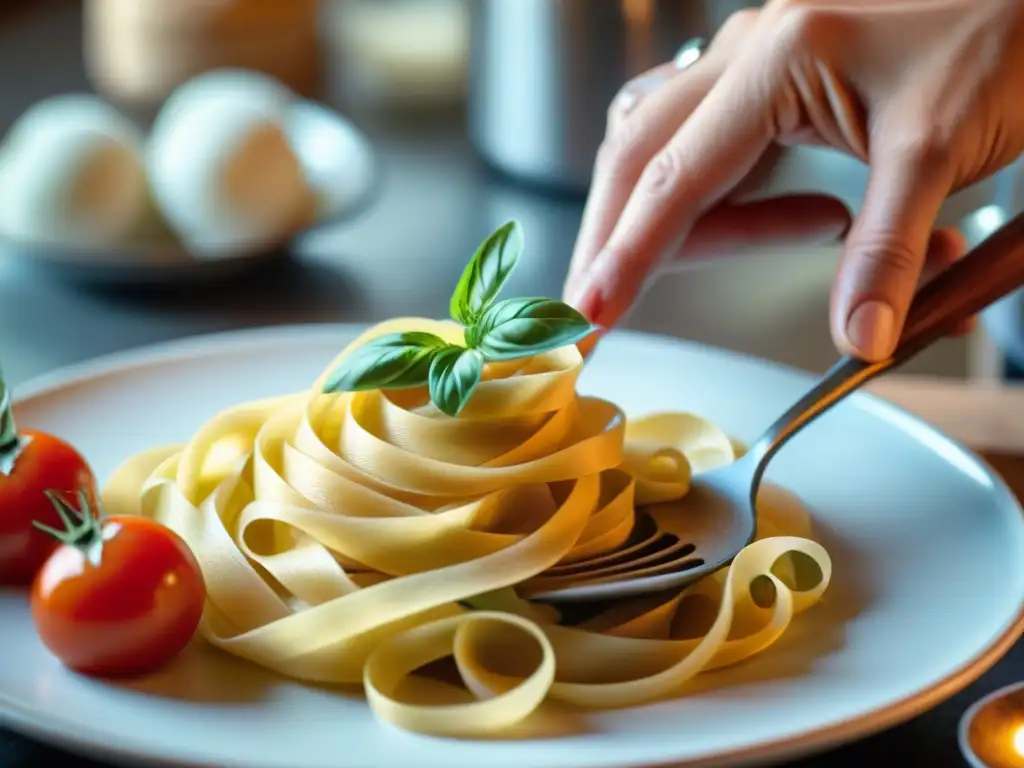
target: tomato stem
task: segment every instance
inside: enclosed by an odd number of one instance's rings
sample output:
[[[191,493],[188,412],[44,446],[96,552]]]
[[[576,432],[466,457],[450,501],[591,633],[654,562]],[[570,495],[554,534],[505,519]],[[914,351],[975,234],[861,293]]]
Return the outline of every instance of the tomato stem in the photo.
[[[0,372],[0,475],[9,476],[13,471],[15,463],[29,441],[19,434],[14,420],[10,390]]]
[[[64,527],[63,531],[36,521],[32,522],[36,528],[52,536],[64,545],[77,548],[82,551],[88,561],[94,566],[98,566],[101,560],[103,540],[102,522],[99,515],[94,515],[90,507],[88,495],[83,491],[77,491],[78,509],[74,508],[61,494],[47,489],[44,493],[54,507]]]

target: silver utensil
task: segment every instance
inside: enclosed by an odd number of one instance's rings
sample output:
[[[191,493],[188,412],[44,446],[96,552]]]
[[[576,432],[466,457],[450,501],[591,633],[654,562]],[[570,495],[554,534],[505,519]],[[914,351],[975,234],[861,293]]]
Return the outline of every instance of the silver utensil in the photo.
[[[529,584],[528,598],[547,601],[585,601],[624,597],[682,587],[729,564],[739,551],[753,541],[756,528],[756,499],[767,467],[774,456],[800,430],[871,379],[903,363],[955,329],[962,322],[1024,284],[1024,214],[1019,214],[920,290],[911,307],[895,352],[888,359],[872,364],[850,356],[840,360],[824,375],[823,379],[769,427],[741,458],[729,465],[694,476],[690,491],[682,501],[640,509],[632,538],[616,552],[586,561],[552,569]]]

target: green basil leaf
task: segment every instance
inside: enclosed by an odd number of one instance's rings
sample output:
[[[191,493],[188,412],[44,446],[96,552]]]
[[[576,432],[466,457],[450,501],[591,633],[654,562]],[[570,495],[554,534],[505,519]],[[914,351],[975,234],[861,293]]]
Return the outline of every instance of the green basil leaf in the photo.
[[[328,393],[382,389],[398,389],[425,386],[428,382],[431,363],[438,352],[449,347],[448,343],[436,335],[423,332],[405,332],[385,335],[371,340],[345,357],[331,373],[324,385],[323,392]]]
[[[0,373],[0,477],[9,476],[13,473],[16,462],[31,439],[30,437],[20,435],[16,426],[13,414],[11,392]]]
[[[523,249],[523,240],[521,230],[517,222],[511,221],[502,226],[483,242],[465,269],[450,300],[450,316],[456,321],[468,326],[476,322],[493,303],[516,265]]]
[[[480,342],[480,326],[478,322],[465,327],[464,335],[466,346],[472,349],[478,347]]]
[[[438,409],[449,416],[454,417],[459,414],[469,399],[482,376],[484,361],[482,355],[477,351],[453,346],[436,353],[431,364],[429,374],[429,388],[431,400]]]
[[[502,301],[492,306],[480,320],[472,334],[478,341],[477,347],[487,360],[502,361],[532,356],[575,343],[591,333],[595,329],[581,313],[563,302],[546,298],[516,298]]]

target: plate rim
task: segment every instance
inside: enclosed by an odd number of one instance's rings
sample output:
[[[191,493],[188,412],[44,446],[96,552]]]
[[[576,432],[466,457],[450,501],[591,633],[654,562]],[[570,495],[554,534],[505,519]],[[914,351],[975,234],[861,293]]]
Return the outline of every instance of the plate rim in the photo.
[[[731,749],[683,761],[623,763],[620,768],[717,768],[738,761],[749,763],[793,759],[867,737],[909,720],[937,706],[990,670],[1024,634],[1024,595],[1015,614],[979,653],[963,662],[951,674],[880,708],[820,728],[810,728],[785,738],[769,739],[741,749]],[[185,358],[209,356],[222,348],[279,343],[300,335],[309,338],[354,335],[368,328],[373,323],[332,323],[327,322],[256,326],[211,333],[202,333],[123,349],[60,367],[33,377],[13,388],[15,409],[24,401],[52,394],[58,390],[121,372]],[[72,722],[53,719],[45,710],[22,704],[0,689],[0,725],[63,749],[119,763],[179,766],[184,756],[155,756],[142,746],[121,747],[110,744],[108,733]],[[910,412],[870,392],[859,391],[850,398],[870,401],[872,413],[902,432],[908,431],[899,423],[915,425],[915,438],[927,446],[936,441],[944,443],[976,466],[989,481],[998,504],[1015,508],[1024,527],[1024,507],[994,469],[974,450]],[[746,353],[730,350],[669,335],[615,328],[608,336],[674,345],[810,380],[815,377],[812,373]],[[187,760],[195,768],[242,768],[243,764]]]

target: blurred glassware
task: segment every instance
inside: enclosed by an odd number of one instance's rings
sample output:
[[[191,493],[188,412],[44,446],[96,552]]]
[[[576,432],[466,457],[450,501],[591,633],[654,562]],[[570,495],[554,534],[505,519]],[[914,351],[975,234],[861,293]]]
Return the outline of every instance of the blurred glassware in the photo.
[[[469,38],[469,4],[475,0],[333,0],[324,6],[325,35],[330,44],[336,46],[342,60],[338,67],[349,91],[364,104],[387,109],[418,109],[461,104],[465,100]]]
[[[157,104],[182,83],[203,72],[222,67],[237,67],[257,70],[273,76],[301,94],[314,96],[320,85],[321,53],[318,19],[320,0],[85,0],[84,52],[86,72],[95,90],[115,101],[147,106]]]

